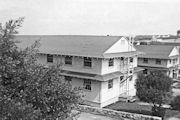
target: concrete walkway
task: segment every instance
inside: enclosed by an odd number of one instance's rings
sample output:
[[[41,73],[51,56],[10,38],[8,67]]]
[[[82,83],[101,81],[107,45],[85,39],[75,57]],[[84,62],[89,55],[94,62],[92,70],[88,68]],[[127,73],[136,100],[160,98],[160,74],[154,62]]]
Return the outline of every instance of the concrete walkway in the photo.
[[[108,117],[100,115],[97,115],[89,113],[82,112],[80,115],[81,116],[77,119],[80,120],[119,120],[117,119]],[[127,118],[126,120],[128,120]]]
[[[166,119],[168,120],[180,120],[180,118],[172,117],[170,118]]]
[[[180,120],[180,111],[179,114],[176,115],[172,117],[165,119],[166,120]]]

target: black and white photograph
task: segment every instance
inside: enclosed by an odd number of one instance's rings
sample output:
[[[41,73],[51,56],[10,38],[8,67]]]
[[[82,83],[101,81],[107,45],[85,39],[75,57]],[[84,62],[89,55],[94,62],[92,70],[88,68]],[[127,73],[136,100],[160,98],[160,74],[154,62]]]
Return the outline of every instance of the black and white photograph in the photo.
[[[180,0],[0,0],[0,120],[180,120]]]

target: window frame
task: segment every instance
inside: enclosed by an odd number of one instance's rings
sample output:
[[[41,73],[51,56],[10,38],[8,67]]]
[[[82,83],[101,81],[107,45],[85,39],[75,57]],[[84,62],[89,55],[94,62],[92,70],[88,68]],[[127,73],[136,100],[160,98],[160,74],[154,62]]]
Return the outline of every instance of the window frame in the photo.
[[[108,89],[112,89],[113,87],[113,79],[109,79],[111,80],[108,80]]]
[[[124,57],[121,57],[120,60],[123,61],[124,61]]]
[[[124,80],[124,76],[120,76],[120,81]]]
[[[143,72],[144,75],[147,75],[148,74],[148,70],[146,69],[144,69]]]
[[[132,81],[133,77],[134,76],[130,76],[129,79],[129,81]]]
[[[172,62],[171,58],[169,61],[169,64],[173,63]]]
[[[176,58],[174,59],[173,60],[173,65],[176,64],[177,64],[178,59]]]
[[[129,60],[130,63],[133,63],[134,60],[133,57],[130,57]]]
[[[69,83],[72,81],[72,77],[70,76],[64,76],[65,81]]]
[[[47,62],[49,63],[53,63],[54,60],[54,56],[51,54],[47,54]]]
[[[91,68],[92,66],[92,58],[88,57],[84,57],[84,67],[88,67]]]
[[[143,63],[148,63],[148,58],[143,58]]]
[[[71,56],[65,56],[64,61],[65,65],[72,65],[72,63],[73,57]]]
[[[131,70],[130,68],[129,73],[132,74],[133,72],[132,68]]]
[[[84,81],[83,85],[85,90],[91,91],[92,89],[92,81],[89,79],[84,79]]]
[[[161,65],[161,60],[160,59],[156,59],[156,62],[155,62],[157,65]]]
[[[113,67],[114,65],[114,58],[110,58],[108,61],[108,65],[109,67]]]

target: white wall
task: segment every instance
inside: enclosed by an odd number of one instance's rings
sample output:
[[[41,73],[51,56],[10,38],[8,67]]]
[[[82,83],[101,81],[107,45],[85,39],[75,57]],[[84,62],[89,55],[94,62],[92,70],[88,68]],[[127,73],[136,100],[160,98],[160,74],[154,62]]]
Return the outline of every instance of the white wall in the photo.
[[[101,82],[93,80],[91,82],[91,91],[89,91],[84,89],[83,92],[83,94],[86,96],[82,99],[93,102],[100,103],[100,96]],[[71,83],[73,87],[82,87],[83,89],[84,80],[79,78],[72,78],[72,79]]]
[[[156,59],[152,58],[148,58],[148,63],[143,63],[143,58],[138,58],[138,65],[143,66],[156,67],[167,67],[167,59],[163,59],[161,60],[161,64],[159,65],[160,64],[156,64]]]
[[[120,82],[119,77],[113,80],[113,87],[114,88],[108,89],[108,81],[102,82],[94,80],[91,81],[91,85],[92,89],[91,91],[84,90],[84,94],[85,94],[84,100],[94,103],[101,106],[102,107],[106,105],[110,104],[117,101],[119,96],[120,88]],[[105,74],[115,72],[120,70],[120,58],[118,59],[114,59],[114,66],[110,67],[109,68],[108,61],[109,60],[96,59],[92,59],[92,68],[84,68],[83,62],[83,58],[79,57],[73,57],[73,59],[72,66],[64,65],[62,67],[63,70],[67,70],[72,71],[89,73],[96,74]],[[79,78],[72,78],[72,79],[71,83],[73,87],[83,87],[84,80]],[[39,63],[47,65],[51,65],[53,63],[47,63],[47,57],[48,56],[40,54],[42,55],[39,55],[38,60]],[[54,63],[64,63],[64,57],[62,56],[54,56]],[[137,66],[137,60],[136,56],[133,61],[134,67]],[[133,81],[131,84],[135,85],[134,84]],[[132,86],[129,87],[132,88]]]
[[[170,59],[161,59],[161,65],[157,64],[156,63],[156,59],[154,58],[148,58],[148,63],[143,63],[143,58],[138,58],[138,65],[141,66],[156,67],[162,67],[167,68],[172,67],[179,64],[179,59],[177,56],[176,58],[172,58],[170,63]],[[175,64],[173,63],[173,59],[177,59]]]
[[[104,52],[107,53],[117,53],[122,52],[135,51],[135,49],[132,45],[131,47],[130,44],[129,44],[127,39],[123,37],[108,49]]]
[[[39,54],[38,57],[38,62],[42,64],[48,65],[52,65],[54,62],[55,64],[58,63],[62,63],[62,69],[65,70],[79,72],[86,73],[97,74],[101,75],[110,73],[122,70],[120,68],[120,58],[118,58],[114,59],[114,66],[110,66],[109,68],[109,60],[107,59],[99,59],[93,58],[92,61],[92,66],[91,68],[85,67],[84,68],[84,64],[83,57],[73,57],[72,64],[73,65],[65,65],[64,62],[64,56],[54,56],[54,60],[53,63],[49,63],[47,61],[47,55],[43,54]],[[134,57],[133,62],[133,67],[137,67],[137,57]]]
[[[169,57],[179,55],[179,51],[177,47],[174,47],[169,56]]]
[[[169,67],[172,67],[176,65],[179,65],[179,58],[177,57],[177,58],[169,59],[167,63],[167,67],[169,68]],[[175,60],[175,63],[173,62],[173,60]],[[170,62],[170,60],[172,61]],[[175,59],[176,59],[176,60]]]
[[[101,64],[101,59],[97,59],[93,58],[92,61],[92,66],[91,68],[87,67],[84,67],[84,62],[83,57],[73,57],[72,64],[73,65],[65,65],[64,62],[64,58],[66,57],[62,56],[54,56],[54,60],[53,63],[62,63],[62,69],[65,70],[80,72],[85,73],[97,74],[101,74],[101,68],[102,62]],[[49,65],[53,64],[52,63],[48,63],[47,60],[47,56],[45,55],[39,54],[38,58],[38,62],[42,64]]]
[[[138,65],[147,67],[148,70],[148,67],[156,67],[159,68],[157,67],[161,68],[164,67],[162,68],[167,68],[174,67],[172,69],[168,69],[164,71],[167,72],[167,75],[172,78],[173,78],[173,73],[175,73],[178,75],[174,75],[178,77],[179,75],[177,66],[179,65],[179,59],[177,56],[176,58],[172,58],[170,63],[170,59],[165,59],[161,60],[161,65],[155,64],[156,60],[157,59],[151,59],[153,58],[148,59],[148,63],[143,63],[143,58],[138,58]],[[176,59],[175,63],[172,61]]]
[[[138,73],[134,73],[132,76],[132,78],[130,81],[129,77],[127,80],[122,80],[124,81],[120,82],[120,89],[119,94],[122,96],[135,96],[136,94],[136,90],[135,85]]]
[[[106,74],[118,71],[120,70],[120,59],[114,59],[114,66],[109,66],[109,60],[107,59],[103,59],[102,61],[102,65],[101,74]]]
[[[113,78],[113,88],[108,89],[108,81],[104,82],[101,82],[101,102],[102,104],[105,103],[108,104],[108,101],[112,101],[110,100],[114,99],[112,100],[117,101],[119,96],[119,78],[115,78],[114,80]],[[104,106],[106,104],[102,105]]]
[[[138,57],[136,56],[134,57],[133,58],[133,67],[137,67],[138,61]]]
[[[91,91],[85,90],[84,88],[83,93],[86,96],[83,98],[87,104],[100,107],[103,107],[107,105],[112,104],[114,102],[118,101],[119,93],[119,78],[117,78],[113,80],[113,88],[108,89],[108,81],[103,82],[92,80],[91,83]],[[72,79],[71,83],[73,87],[83,87],[84,80],[79,78],[72,78]]]
[[[134,73],[131,81],[129,81],[129,96],[135,96],[136,94],[136,90],[135,86],[137,77],[138,77],[138,73]]]
[[[110,66],[109,68],[109,60],[107,59],[103,59],[102,62],[102,67],[101,74],[106,74],[118,71],[121,71],[121,73],[123,69],[120,67],[122,67],[121,62],[123,62],[119,59],[121,58],[118,58],[114,59],[114,66]],[[137,67],[137,56],[134,56],[133,59],[133,63],[129,63],[129,65],[132,64],[131,68],[132,67]],[[124,66],[126,68],[129,66]]]

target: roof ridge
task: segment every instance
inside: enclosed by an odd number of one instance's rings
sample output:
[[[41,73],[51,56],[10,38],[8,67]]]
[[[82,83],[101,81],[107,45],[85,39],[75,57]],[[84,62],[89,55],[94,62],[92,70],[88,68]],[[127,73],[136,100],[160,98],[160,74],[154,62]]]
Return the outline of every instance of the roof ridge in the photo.
[[[40,43],[42,47],[38,48],[42,51],[40,52],[47,52],[53,54],[61,54],[61,52],[65,51],[67,51],[62,54],[68,54],[85,56],[92,57],[103,57],[103,53],[119,40],[122,37],[120,36],[77,36],[79,35],[74,36],[64,35],[66,36],[60,35],[49,35],[46,37],[47,36],[38,35],[40,36],[36,35],[32,36],[33,35],[22,35],[15,37],[16,40],[20,40],[19,46],[23,48],[24,47],[29,45],[38,39],[41,39]]]
[[[57,37],[60,36],[67,36],[71,37],[69,36],[76,37],[74,36],[81,37],[121,37],[123,36],[115,35],[109,35],[111,36],[107,35],[15,35],[18,36],[36,36],[39,37],[37,36],[41,37],[39,36],[44,37],[52,36],[50,37],[57,36]]]

